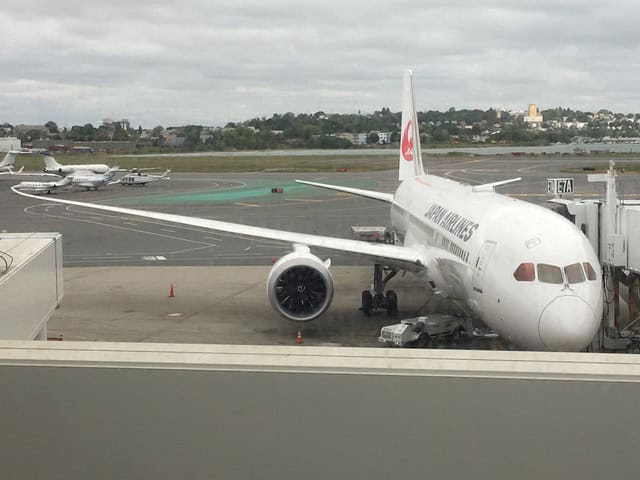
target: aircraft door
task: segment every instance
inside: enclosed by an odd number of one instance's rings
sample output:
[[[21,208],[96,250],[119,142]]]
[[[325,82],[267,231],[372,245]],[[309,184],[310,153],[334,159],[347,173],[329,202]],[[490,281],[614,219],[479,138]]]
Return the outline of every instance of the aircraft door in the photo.
[[[495,241],[485,241],[485,242],[480,249],[473,274],[472,281],[472,285],[474,290],[480,293],[483,293],[483,283],[486,267],[491,256],[497,244]]]

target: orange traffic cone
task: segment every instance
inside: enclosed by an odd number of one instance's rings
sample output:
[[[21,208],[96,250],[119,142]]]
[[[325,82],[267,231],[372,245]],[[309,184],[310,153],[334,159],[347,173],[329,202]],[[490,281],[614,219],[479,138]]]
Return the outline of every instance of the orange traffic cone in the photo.
[[[302,333],[301,335],[301,330],[298,330],[296,338],[296,343],[298,344],[302,344],[303,342]]]
[[[170,298],[176,297],[175,296],[173,283],[171,283],[169,295]]]

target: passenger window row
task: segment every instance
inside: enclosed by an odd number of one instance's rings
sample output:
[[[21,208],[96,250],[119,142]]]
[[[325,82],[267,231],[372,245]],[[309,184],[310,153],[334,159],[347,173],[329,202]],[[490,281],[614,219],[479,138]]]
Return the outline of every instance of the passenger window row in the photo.
[[[581,283],[587,280],[592,281],[597,280],[597,276],[595,271],[589,262],[577,263],[565,266],[563,270],[558,266],[540,263],[536,265],[530,262],[519,264],[513,275],[517,281],[535,281],[537,271],[537,278],[541,283],[559,284],[563,284],[566,278],[566,283],[573,284]]]

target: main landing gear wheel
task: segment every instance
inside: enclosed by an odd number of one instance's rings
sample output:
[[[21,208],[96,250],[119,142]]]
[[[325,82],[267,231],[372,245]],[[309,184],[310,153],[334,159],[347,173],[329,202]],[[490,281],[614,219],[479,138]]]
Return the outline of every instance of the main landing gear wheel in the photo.
[[[394,268],[384,266],[380,264],[375,264],[374,271],[374,285],[373,292],[366,290],[362,292],[362,298],[361,309],[365,315],[369,316],[375,310],[386,310],[389,316],[393,316],[397,314],[398,310],[398,298],[396,292],[392,290],[385,292],[385,285],[395,276],[397,272]],[[386,276],[382,276],[386,271]]]
[[[388,316],[392,316],[397,315],[398,309],[398,300],[396,292],[392,290],[389,290],[386,295],[386,307]]]
[[[370,291],[366,290],[362,292],[361,309],[366,316],[370,316],[373,310],[373,306],[374,304],[372,295]]]

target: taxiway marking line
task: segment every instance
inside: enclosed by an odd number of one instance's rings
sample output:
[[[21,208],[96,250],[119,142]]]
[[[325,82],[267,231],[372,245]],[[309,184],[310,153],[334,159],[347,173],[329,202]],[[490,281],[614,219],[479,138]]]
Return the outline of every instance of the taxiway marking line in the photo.
[[[256,204],[243,203],[237,202],[238,203],[234,203],[234,205],[243,206],[251,207],[255,208],[259,208],[261,206]]]
[[[309,202],[323,202],[326,200],[314,199],[307,199],[291,198],[287,198],[283,200],[285,201],[289,201],[304,202],[304,203]]]

